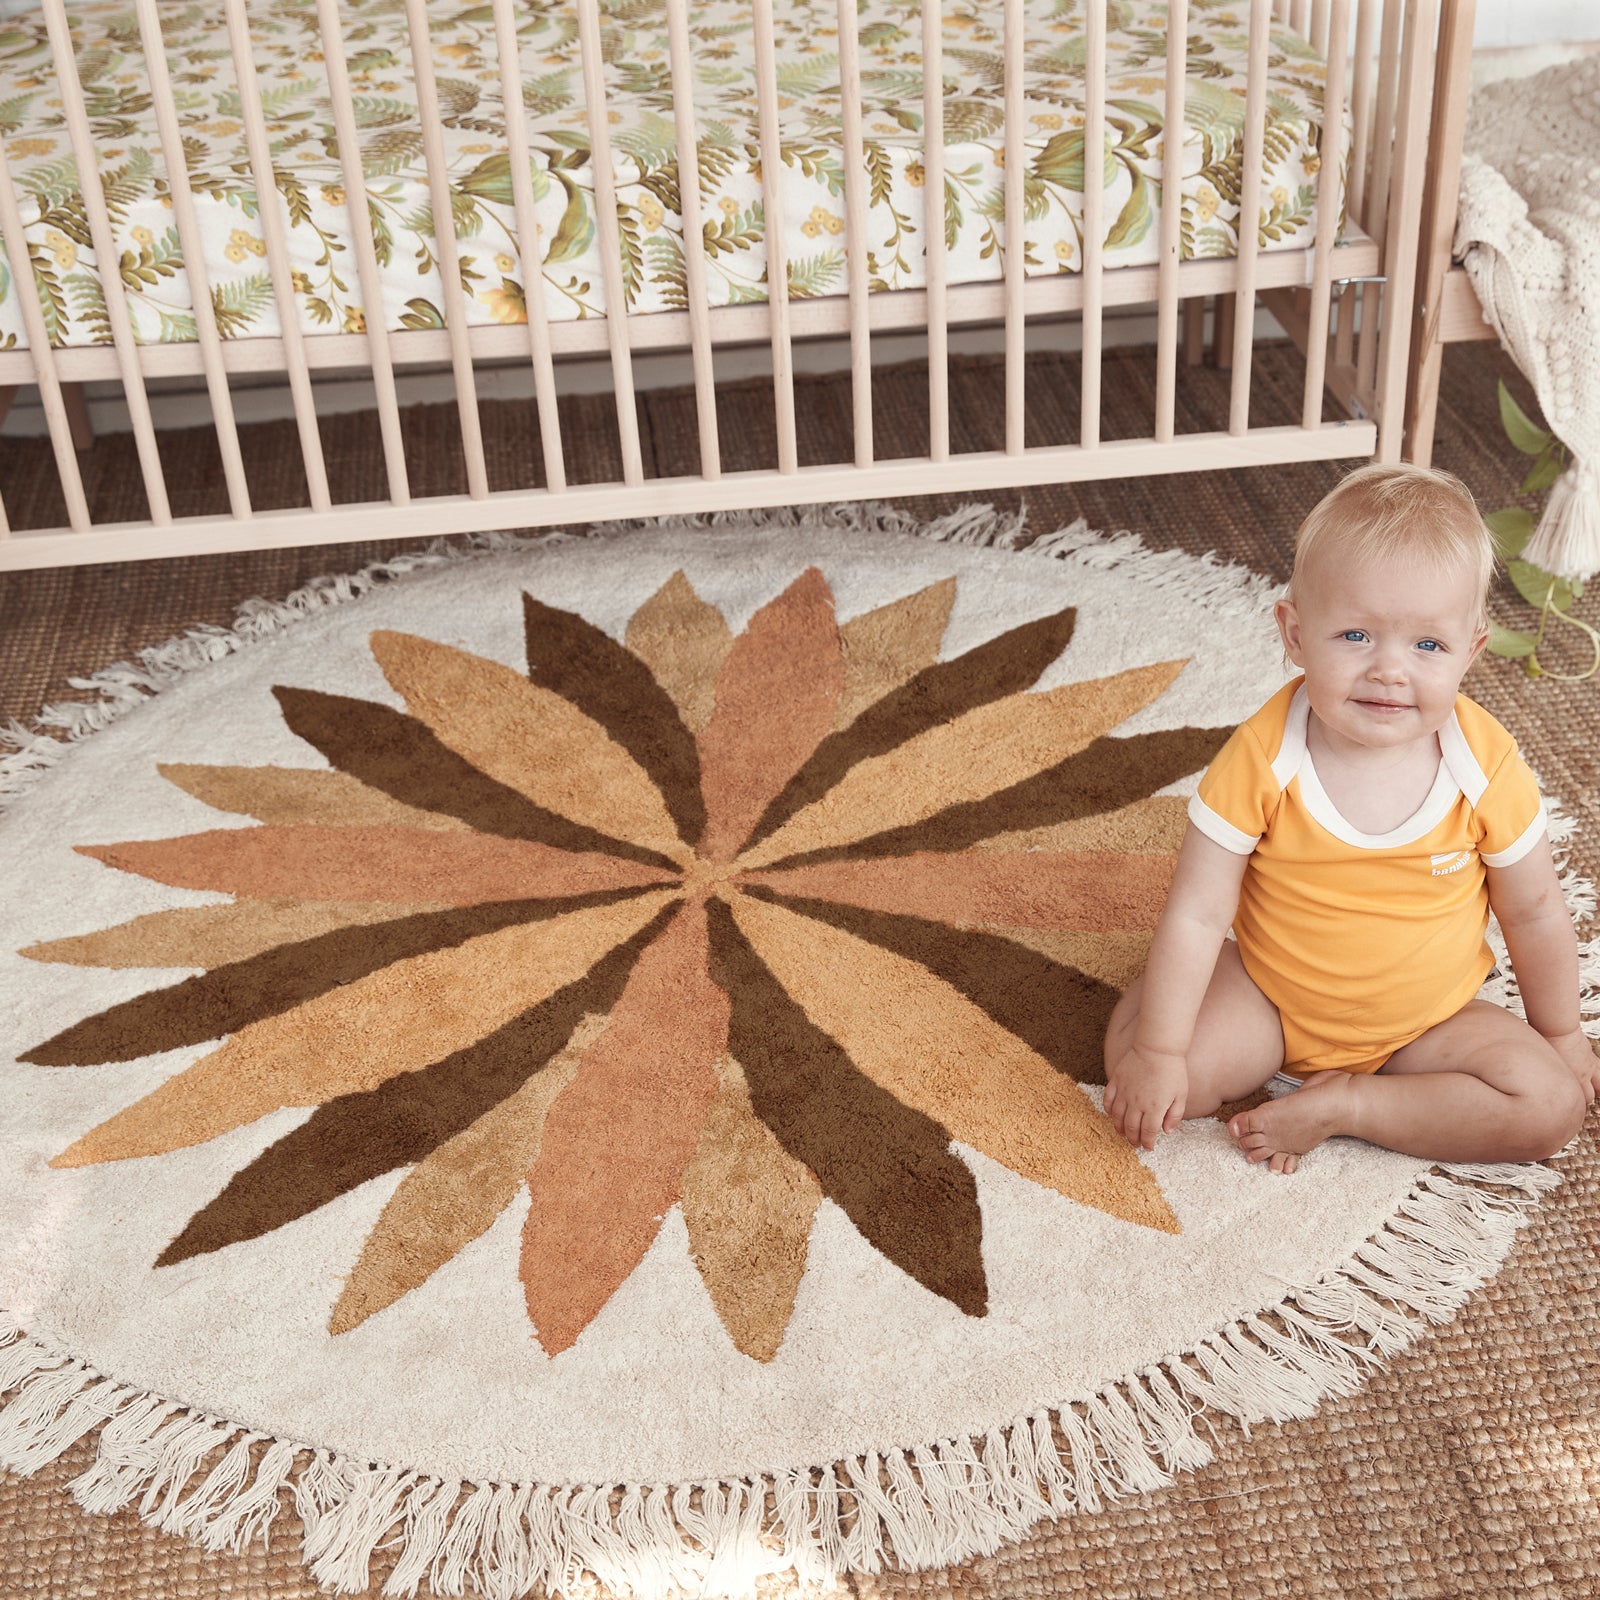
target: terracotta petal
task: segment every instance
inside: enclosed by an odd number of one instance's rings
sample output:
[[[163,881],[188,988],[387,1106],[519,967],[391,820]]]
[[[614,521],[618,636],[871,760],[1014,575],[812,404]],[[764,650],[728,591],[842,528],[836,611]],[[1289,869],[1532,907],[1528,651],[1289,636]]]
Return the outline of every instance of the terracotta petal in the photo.
[[[675,573],[631,618],[625,634],[627,647],[650,668],[655,678],[674,701],[688,730],[697,734],[708,721],[714,705],[716,680],[733,641],[731,632],[719,610],[700,599],[681,571]]]
[[[412,828],[459,829],[467,826],[461,819],[407,805],[343,772],[313,769],[157,763],[160,776],[217,810],[253,816],[263,822],[281,825],[397,825]]]
[[[501,664],[413,635],[379,630],[370,637],[371,648],[391,685],[405,698],[409,711],[475,768],[557,814],[678,860],[685,850],[655,782],[603,726],[561,696]]]
[[[909,595],[852,618],[839,627],[845,672],[844,685],[835,711],[835,729],[843,729],[868,707],[935,662],[955,597],[956,579],[946,578]]]
[[[540,1344],[552,1356],[570,1347],[641,1260],[679,1194],[682,1170],[695,1149],[717,1084],[716,1063],[727,1049],[728,1001],[709,979],[704,905],[688,905],[638,962],[605,1028],[546,1117],[541,1151],[528,1174],[532,1205],[524,1228],[520,1270],[528,1308]]]
[[[744,895],[732,907],[739,926],[788,995],[874,1080],[903,1103],[937,1120],[957,1138],[1028,1178],[1070,1198],[1139,1225],[1177,1233],[1178,1224],[1148,1169],[1079,1088],[950,986],[915,963],[854,936]]]
[[[1168,662],[1040,693],[1019,693],[975,709],[917,735],[886,754],[854,765],[832,788],[741,858],[749,868],[851,842],[929,818],[953,805],[980,800],[1055,766],[1156,698],[1173,682],[1184,663]]]
[[[809,568],[775,599],[757,611],[733,645],[717,681],[715,708],[699,739],[708,824],[701,852],[713,861],[726,861],[741,847],[768,804],[810,756],[831,727],[844,673],[831,591],[817,568]]]
[[[1179,796],[1154,795],[1105,812],[1051,824],[998,834],[977,844],[976,849],[989,850],[1112,850],[1145,853],[1178,852],[1187,823],[1187,800]]]

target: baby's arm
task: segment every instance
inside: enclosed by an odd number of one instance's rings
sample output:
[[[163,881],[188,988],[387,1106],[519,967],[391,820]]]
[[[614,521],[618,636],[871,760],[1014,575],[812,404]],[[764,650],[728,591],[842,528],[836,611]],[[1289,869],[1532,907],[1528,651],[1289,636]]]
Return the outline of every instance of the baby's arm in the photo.
[[[1503,931],[1529,1024],[1551,1044],[1583,1085],[1587,1100],[1593,1101],[1600,1088],[1600,1062],[1581,1028],[1578,1000],[1577,942],[1573,922],[1562,895],[1547,838],[1511,866],[1487,868],[1490,903]]]
[[[1225,935],[1235,913],[1248,857],[1226,849],[1189,824],[1186,829],[1168,897],[1157,925],[1142,981],[1139,1012],[1131,1044],[1118,1060],[1107,1062],[1106,1112],[1129,1143],[1153,1150],[1157,1134],[1175,1130],[1184,1117],[1188,1086],[1186,1059],[1196,1023]]]

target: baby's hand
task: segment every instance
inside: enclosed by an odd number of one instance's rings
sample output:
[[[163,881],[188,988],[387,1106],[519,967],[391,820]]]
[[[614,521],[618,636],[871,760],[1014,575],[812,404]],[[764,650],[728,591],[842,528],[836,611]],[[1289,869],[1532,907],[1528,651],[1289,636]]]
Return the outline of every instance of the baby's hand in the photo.
[[[1187,1073],[1184,1055],[1146,1050],[1135,1043],[1108,1072],[1108,1085],[1104,1102],[1106,1113],[1120,1134],[1132,1144],[1153,1151],[1159,1133],[1175,1131],[1183,1119],[1187,1092]]]
[[[1592,1103],[1600,1091],[1600,1057],[1580,1027],[1565,1035],[1550,1037],[1548,1041],[1575,1075],[1583,1088],[1587,1103]]]

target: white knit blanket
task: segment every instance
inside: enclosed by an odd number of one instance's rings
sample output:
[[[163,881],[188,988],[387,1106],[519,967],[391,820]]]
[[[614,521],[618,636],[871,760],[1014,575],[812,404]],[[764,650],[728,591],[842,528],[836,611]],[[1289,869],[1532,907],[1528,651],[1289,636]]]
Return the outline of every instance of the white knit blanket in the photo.
[[[1600,54],[1522,78],[1493,82],[1474,90],[1467,121],[1455,245],[1491,324],[1532,385],[1547,424],[1570,450],[1575,461],[1552,491],[1539,527],[1525,554],[1545,569],[1581,577],[1600,569]]]

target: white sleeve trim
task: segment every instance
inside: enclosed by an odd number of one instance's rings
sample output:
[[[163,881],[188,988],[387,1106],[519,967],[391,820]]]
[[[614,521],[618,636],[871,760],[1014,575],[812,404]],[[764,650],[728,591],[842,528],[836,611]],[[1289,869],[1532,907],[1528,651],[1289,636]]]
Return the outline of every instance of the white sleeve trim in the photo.
[[[1260,835],[1250,835],[1234,826],[1212,809],[1196,794],[1190,798],[1187,812],[1189,820],[1203,833],[1215,842],[1231,852],[1247,856],[1254,852]]]
[[[1547,830],[1547,818],[1543,800],[1534,819],[1519,837],[1503,851],[1492,853],[1482,853],[1481,858],[1485,865],[1493,867],[1504,867],[1514,864],[1528,853]]]

